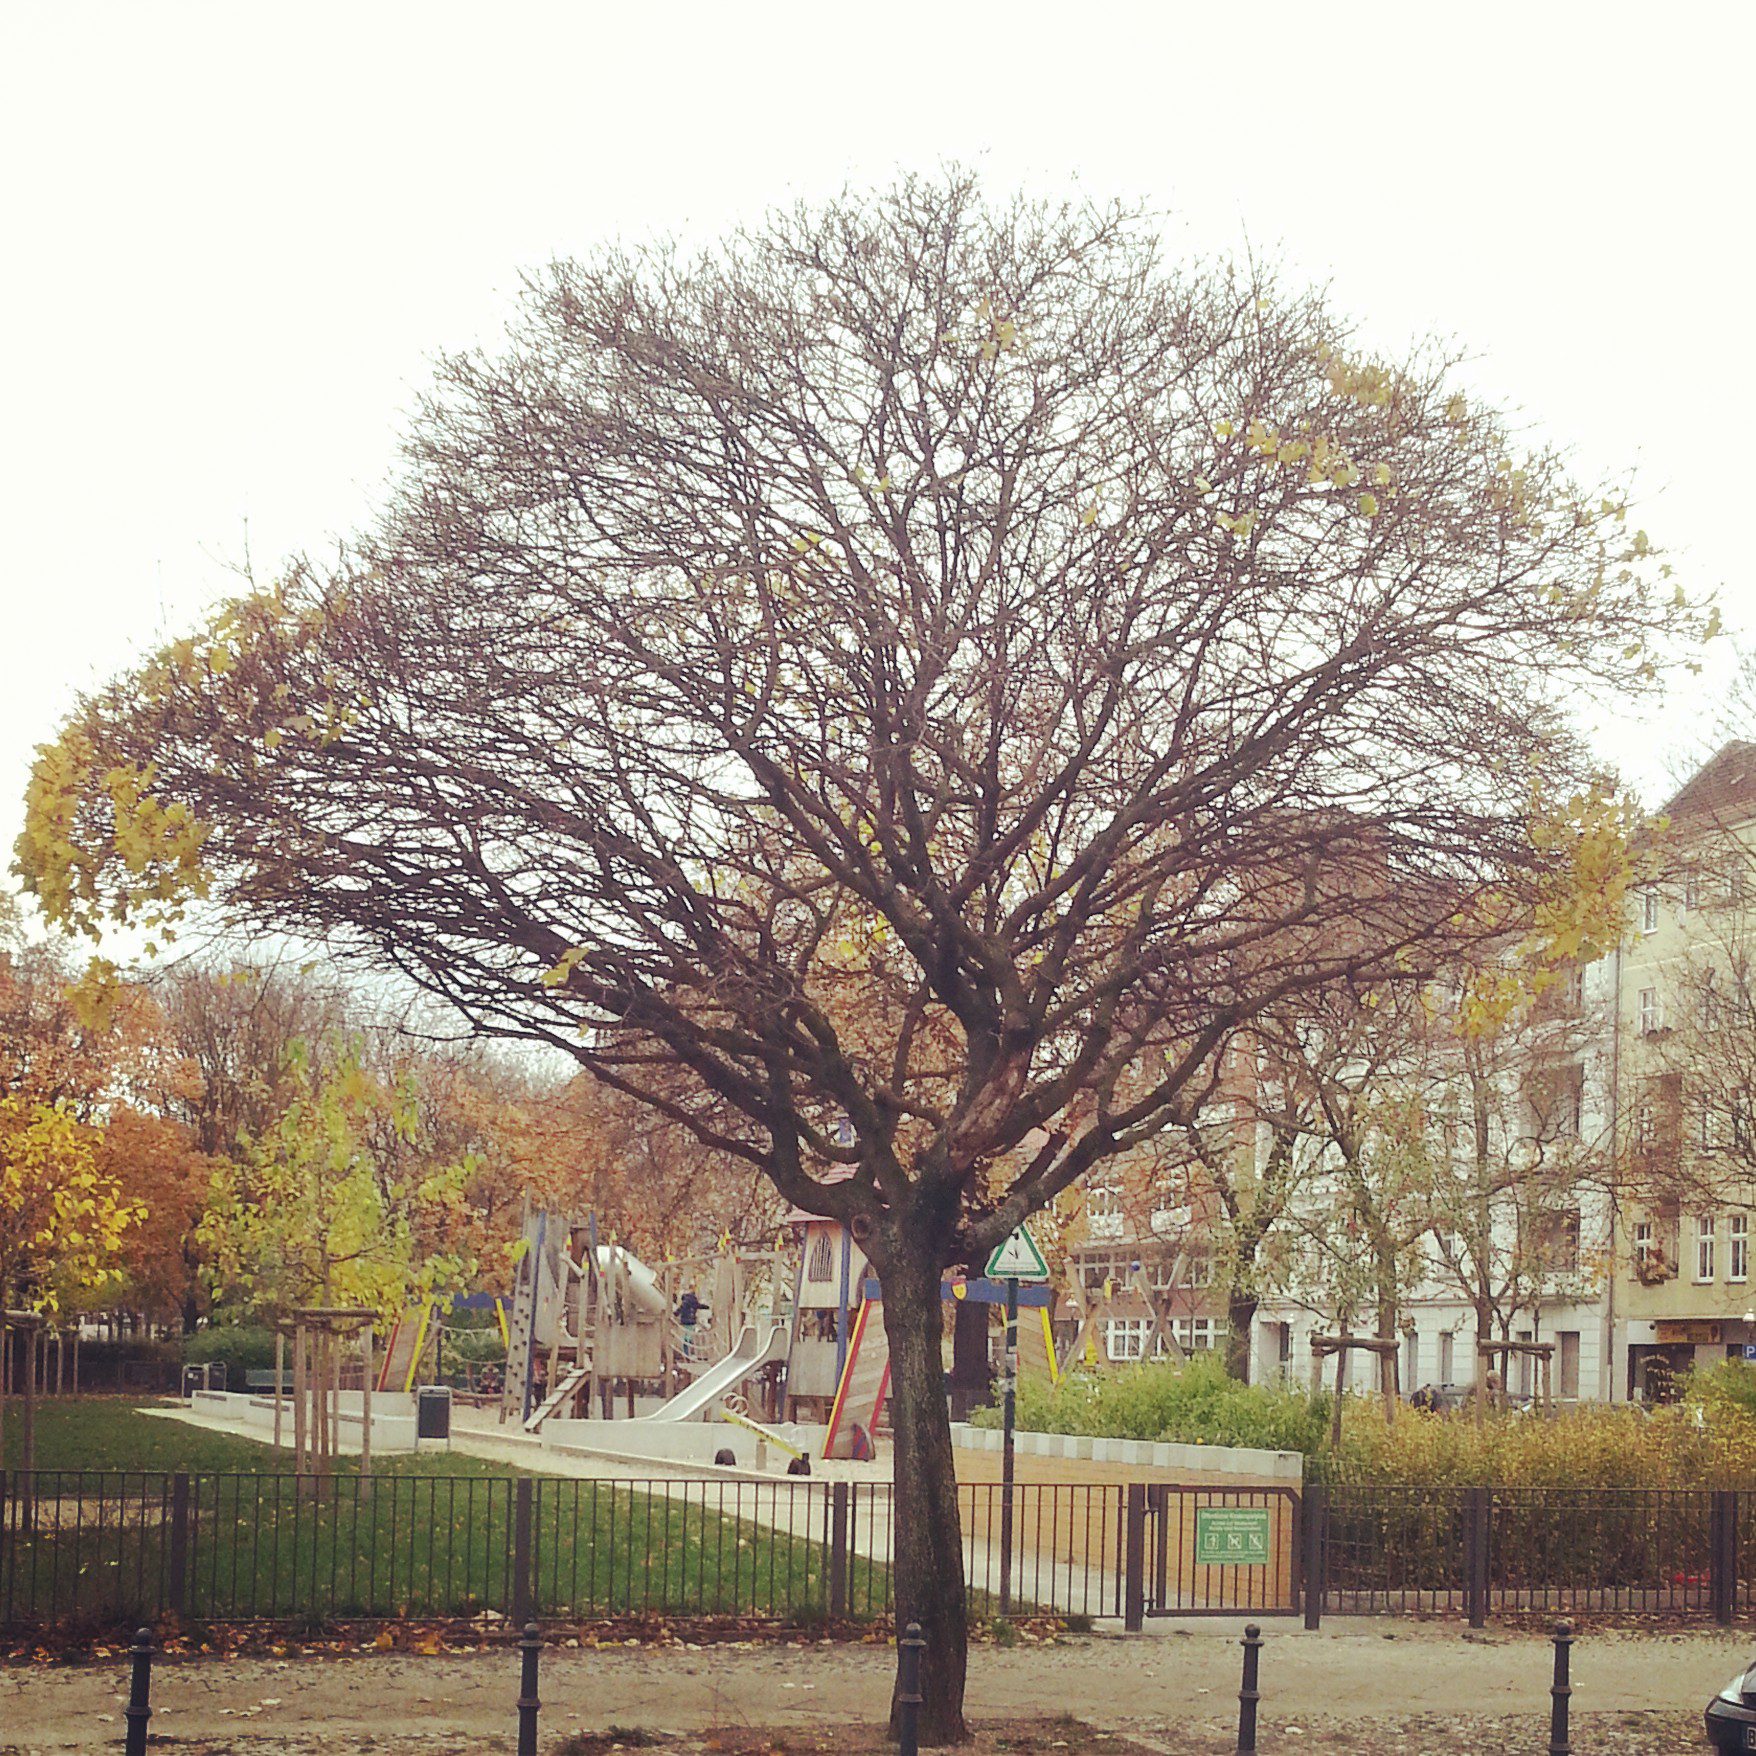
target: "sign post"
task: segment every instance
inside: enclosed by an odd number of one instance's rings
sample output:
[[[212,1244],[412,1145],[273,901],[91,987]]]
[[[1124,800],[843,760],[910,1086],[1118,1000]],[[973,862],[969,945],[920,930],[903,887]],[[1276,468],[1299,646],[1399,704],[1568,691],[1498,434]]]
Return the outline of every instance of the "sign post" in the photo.
[[[1015,1432],[1018,1338],[1018,1287],[1021,1280],[1039,1283],[1049,1280],[1047,1264],[1029,1231],[1022,1225],[990,1253],[985,1269],[986,1278],[1006,1282],[1006,1307],[1003,1384],[1003,1439],[999,1610],[1002,1617],[1009,1613],[1014,1522]]]

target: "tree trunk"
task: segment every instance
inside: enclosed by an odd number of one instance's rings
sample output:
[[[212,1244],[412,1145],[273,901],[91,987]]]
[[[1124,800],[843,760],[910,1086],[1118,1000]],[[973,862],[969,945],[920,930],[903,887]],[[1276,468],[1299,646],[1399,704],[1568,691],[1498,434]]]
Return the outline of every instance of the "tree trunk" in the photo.
[[[1251,1342],[1259,1301],[1255,1294],[1232,1289],[1228,1294],[1228,1329],[1225,1358],[1227,1374],[1242,1384],[1250,1383]]]
[[[967,1655],[968,1615],[957,1490],[944,1386],[940,1276],[932,1246],[924,1244],[896,1252],[901,1259],[880,1266],[885,1327],[890,1353],[894,1488],[892,1519],[895,1617],[899,1634],[910,1621],[919,1622],[924,1640],[920,1742],[926,1746],[963,1742],[968,1735],[963,1716]]]
[[[1483,1346],[1493,1340],[1491,1306],[1485,1297],[1478,1297],[1476,1304],[1476,1379],[1474,1405],[1477,1424],[1484,1423],[1491,1399],[1488,1378],[1497,1357],[1483,1352]]]

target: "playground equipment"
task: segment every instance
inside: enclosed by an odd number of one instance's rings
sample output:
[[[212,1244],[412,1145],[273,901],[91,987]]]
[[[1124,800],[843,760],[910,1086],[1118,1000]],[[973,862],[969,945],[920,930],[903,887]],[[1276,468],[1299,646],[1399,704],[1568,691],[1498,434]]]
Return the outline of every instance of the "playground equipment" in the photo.
[[[673,1321],[667,1297],[652,1272],[622,1246],[597,1242],[595,1220],[581,1222],[527,1207],[508,1327],[507,1357],[501,1396],[501,1418],[515,1417],[528,1431],[598,1393],[608,1402],[621,1386],[632,1411],[636,1384],[667,1374]]]
[[[657,1421],[685,1421],[707,1412],[729,1392],[769,1364],[786,1359],[787,1337],[785,1326],[773,1322],[759,1342],[756,1324],[746,1324],[734,1349],[725,1358],[709,1368],[648,1418]]]
[[[791,1341],[788,1354],[786,1411],[790,1416],[820,1419],[825,1424],[824,1457],[864,1460],[875,1455],[877,1435],[890,1388],[890,1362],[882,1308],[882,1289],[865,1255],[846,1230],[833,1221],[796,1212],[802,1240]],[[1054,1381],[1058,1374],[1051,1319],[1054,1294],[1044,1285],[1018,1289],[1020,1315],[1020,1370],[1044,1372]],[[1005,1283],[976,1277],[943,1280],[941,1298],[991,1306],[1005,1304]]]
[[[621,1455],[709,1461],[715,1455],[706,1435],[690,1433],[687,1423],[725,1421],[804,1466],[807,1456],[873,1459],[891,1382],[880,1284],[852,1234],[833,1221],[797,1212],[788,1221],[797,1245],[786,1310],[786,1250],[733,1251],[725,1239],[720,1254],[650,1268],[619,1244],[599,1243],[594,1221],[527,1209],[511,1302],[502,1308],[507,1344],[500,1414],[560,1444]],[[1021,1368],[1056,1372],[1048,1287],[1021,1288]],[[987,1307],[1005,1302],[1005,1283],[959,1278],[943,1283],[942,1297]],[[421,1317],[411,1315],[407,1347],[393,1339],[391,1372],[416,1373],[422,1349]],[[627,1416],[611,1423],[621,1401]]]
[[[785,1435],[751,1417],[741,1395],[734,1392],[723,1397],[717,1414],[720,1420],[751,1432],[765,1445],[772,1445],[791,1459],[786,1472],[790,1475],[810,1475],[809,1453],[796,1445]],[[763,1462],[763,1453],[758,1449],[758,1468]]]

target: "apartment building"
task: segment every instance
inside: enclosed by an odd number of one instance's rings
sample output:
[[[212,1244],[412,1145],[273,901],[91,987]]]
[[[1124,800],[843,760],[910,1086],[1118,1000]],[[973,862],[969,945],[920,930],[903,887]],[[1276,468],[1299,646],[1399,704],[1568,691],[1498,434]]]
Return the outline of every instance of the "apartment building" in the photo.
[[[1226,1296],[1217,1281],[1207,1218],[1185,1200],[1180,1178],[1169,1188],[1154,1174],[1158,1167],[1138,1161],[1096,1181],[1084,1191],[1077,1241],[1068,1250],[1069,1286],[1061,1303],[1057,1342],[1064,1350],[1079,1344],[1081,1353],[1093,1363],[1122,1364],[1225,1349],[1228,1332]]]
[[[1404,1397],[1423,1387],[1471,1389],[1481,1369],[1498,1370],[1512,1396],[1535,1396],[1543,1389],[1536,1355],[1517,1353],[1485,1362],[1478,1357],[1479,1299],[1490,1307],[1489,1331],[1496,1341],[1550,1344],[1551,1393],[1561,1400],[1606,1398],[1611,1388],[1612,1330],[1608,1273],[1613,1243],[1613,1199],[1604,1168],[1613,1130],[1614,992],[1607,964],[1581,968],[1542,997],[1533,1018],[1490,1066],[1426,1068],[1420,1075],[1431,1154],[1439,1164],[1471,1161],[1461,1187],[1470,1208],[1458,1232],[1441,1223],[1427,1231],[1414,1221],[1401,1258],[1395,1381]],[[1370,1306],[1349,1311],[1320,1274],[1309,1272],[1260,1303],[1252,1345],[1252,1377],[1258,1381],[1313,1382],[1315,1336],[1377,1331]],[[1304,1180],[1313,1223],[1346,1226],[1347,1192],[1341,1174],[1320,1172]],[[1361,1350],[1348,1356],[1341,1381],[1351,1390],[1379,1389],[1378,1358]],[[1446,1130],[1474,1127],[1478,1097],[1487,1122],[1480,1160],[1475,1135],[1443,1141]],[[1323,1367],[1323,1383],[1335,1385],[1339,1362],[1332,1357]],[[1429,1191],[1420,1218],[1436,1211]]]
[[[1688,1367],[1733,1355],[1756,1359],[1756,1283],[1750,1266],[1756,1223],[1756,743],[1734,742],[1706,764],[1669,801],[1661,877],[1637,893],[1625,946],[1552,987],[1489,1067],[1431,1061],[1377,1069],[1379,1084],[1419,1091],[1425,1151],[1436,1162],[1471,1160],[1473,1205],[1454,1232],[1442,1221],[1399,1238],[1396,1381],[1404,1396],[1423,1386],[1470,1388],[1487,1364],[1476,1351],[1483,1302],[1495,1341],[1551,1344],[1552,1392],[1564,1401],[1664,1397]],[[1197,1166],[1171,1152],[1121,1168],[1089,1190],[1072,1249],[1063,1341],[1083,1333],[1088,1357],[1116,1363],[1227,1346],[1223,1226]],[[1254,1313],[1249,1344],[1253,1380],[1312,1382],[1314,1336],[1376,1331],[1372,1304],[1349,1274],[1370,1249],[1370,1228],[1353,1226],[1345,1169],[1317,1126],[1294,1149],[1317,1157],[1294,1177],[1300,1204],[1278,1231],[1282,1256]],[[1260,1168],[1275,1149],[1272,1098],[1253,1052],[1227,1069],[1208,1111],[1224,1147]],[[1541,1390],[1535,1358],[1517,1353],[1492,1363],[1514,1397]],[[1362,1351],[1348,1360],[1345,1383],[1361,1391],[1379,1388],[1378,1360]],[[1488,1117],[1485,1136],[1461,1143],[1448,1135],[1465,1111]],[[1331,1070],[1345,1089],[1350,1069]]]
[[[1612,961],[1617,998],[1618,1038],[1616,1123],[1623,1187],[1617,1242],[1619,1303],[1617,1397],[1663,1399],[1688,1368],[1728,1357],[1756,1358],[1756,1286],[1751,1273],[1752,1232],[1756,1227],[1756,778],[1756,742],[1728,743],[1668,803],[1662,877],[1638,894],[1630,941]]]

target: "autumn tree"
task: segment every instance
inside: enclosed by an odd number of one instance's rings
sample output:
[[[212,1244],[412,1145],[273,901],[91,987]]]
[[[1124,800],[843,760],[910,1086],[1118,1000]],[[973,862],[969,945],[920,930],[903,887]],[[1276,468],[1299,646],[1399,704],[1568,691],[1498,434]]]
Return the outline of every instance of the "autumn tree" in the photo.
[[[126,1300],[157,1317],[189,1316],[197,1282],[189,1244],[206,1178],[205,1162],[170,1113],[200,1092],[200,1074],[172,1039],[164,1014],[147,987],[100,961],[81,973],[64,943],[28,935],[9,899],[0,899],[0,1097],[10,1102],[15,1137],[31,1138],[19,1118],[54,1116],[55,1153],[33,1155],[32,1163],[77,1166],[84,1198],[111,1199],[133,1216],[97,1273],[88,1259],[63,1286],[52,1306],[63,1318],[90,1308],[94,1299]],[[63,1187],[52,1177],[44,1192]]]
[[[219,1161],[200,1228],[216,1288],[233,1307],[282,1317],[304,1304],[366,1306],[390,1319],[411,1302],[462,1281],[470,1265],[451,1254],[416,1247],[418,1229],[456,1206],[468,1166],[399,1163],[382,1147],[381,1124],[401,1140],[413,1139],[420,1122],[409,1091],[387,1087],[365,1070],[355,1046],[344,1044],[315,1055],[302,1044],[290,1050],[291,1091],[282,1111],[260,1135],[246,1139],[236,1160]]]
[[[881,1275],[893,1378],[897,1612],[926,1629],[925,1735],[961,1735],[967,1611],[952,1452],[941,1379],[940,1272],[973,1261],[1086,1172],[1154,1137],[1227,1034],[1288,995],[1448,956],[1490,894],[1498,927],[1527,913],[1563,854],[1529,835],[1531,768],[1568,782],[1587,767],[1563,714],[1574,689],[1640,689],[1671,630],[1694,628],[1614,492],[1587,491],[1457,389],[1443,349],[1375,357],[1322,300],[1255,269],[1170,263],[1148,218],[1100,206],[989,205],[955,173],[777,215],[704,254],[621,248],[534,274],[504,348],[446,359],[411,428],[402,482],[348,560],[298,564],[82,707],[35,765],[20,866],[49,912],[71,925],[152,924],[195,897],[398,971],[489,1034],[544,1043],[772,1181],[783,1199],[848,1225]],[[835,1023],[852,945],[872,1006],[855,1044]]]
[[[192,1332],[208,1307],[197,1235],[216,1161],[197,1149],[188,1130],[172,1117],[125,1103],[114,1108],[96,1141],[98,1170],[136,1205],[139,1214],[122,1238],[111,1288],[116,1304],[155,1321],[178,1324],[185,1334]]]
[[[156,972],[151,984],[171,1041],[197,1077],[167,1107],[190,1130],[199,1151],[212,1157],[232,1153],[244,1138],[261,1135],[279,1115],[297,1083],[288,1051],[296,1043],[321,1043],[358,1026],[343,991],[286,956],[224,960],[214,955],[176,960]]]
[[[99,1166],[96,1149],[98,1133],[63,1106],[33,1103],[17,1096],[0,1096],[0,1328],[11,1311],[43,1316],[81,1307],[117,1281],[118,1255],[128,1228],[138,1221],[141,1210]],[[0,1374],[0,1413],[3,1417],[6,1385]],[[34,1468],[34,1460],[26,1455],[23,1467]]]

